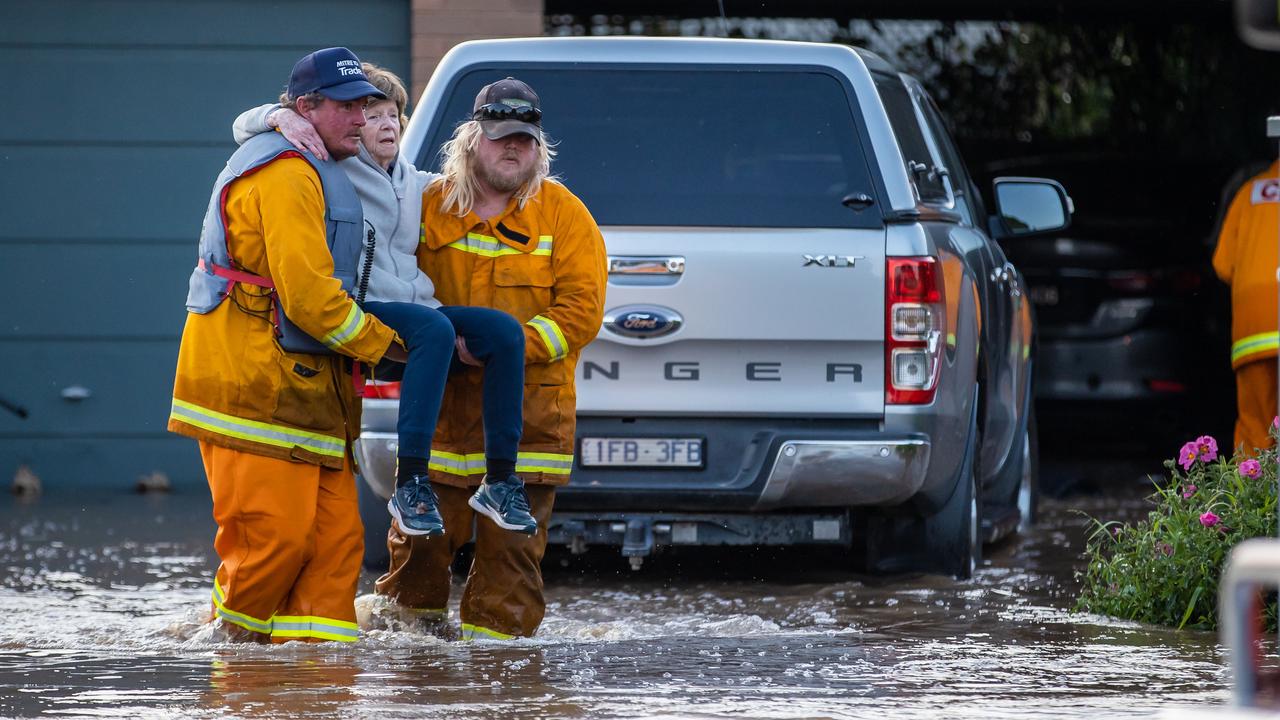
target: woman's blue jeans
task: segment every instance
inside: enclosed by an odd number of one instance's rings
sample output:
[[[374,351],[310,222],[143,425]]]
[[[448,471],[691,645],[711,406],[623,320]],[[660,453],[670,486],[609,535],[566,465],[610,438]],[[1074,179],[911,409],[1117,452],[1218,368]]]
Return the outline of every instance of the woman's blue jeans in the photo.
[[[398,423],[398,457],[429,458],[448,374],[464,366],[455,353],[454,337],[462,337],[470,353],[483,363],[482,414],[487,458],[515,461],[522,432],[522,411],[524,376],[524,330],[510,314],[489,308],[462,306],[445,306],[437,309],[414,303],[368,301],[361,306],[398,333],[406,345],[409,360],[403,364],[385,360],[374,369],[376,378],[401,381]]]

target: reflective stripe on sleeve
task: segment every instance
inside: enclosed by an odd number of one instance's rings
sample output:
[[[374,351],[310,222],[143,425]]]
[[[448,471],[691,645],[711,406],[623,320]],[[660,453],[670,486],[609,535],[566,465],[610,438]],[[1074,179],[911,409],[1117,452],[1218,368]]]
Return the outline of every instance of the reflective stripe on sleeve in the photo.
[[[552,361],[561,359],[567,355],[568,349],[567,341],[558,325],[552,320],[541,315],[536,315],[525,324],[532,326],[539,334],[548,350]]]
[[[486,459],[484,453],[458,454],[433,450],[428,465],[430,469],[454,475],[463,476],[483,475],[486,471]],[[573,454],[564,454],[520,451],[517,455],[516,472],[538,472],[550,474],[569,475],[572,469],[574,458]]]
[[[217,434],[284,448],[298,447],[322,455],[334,457],[343,457],[346,447],[345,439],[227,415],[177,398],[173,398],[170,418]]]
[[[1265,332],[1243,338],[1233,343],[1231,357],[1232,364],[1256,354],[1280,350],[1280,333],[1274,332]]]
[[[468,233],[465,237],[450,244],[445,247],[490,258],[500,256],[526,254],[520,250],[501,243],[497,238],[476,233]],[[552,252],[553,241],[551,236],[539,236],[538,244],[532,252],[527,254],[541,256],[550,256]]]
[[[271,633],[273,637],[296,638],[313,638],[343,642],[356,642],[359,638],[358,626],[352,622],[314,616],[286,616],[278,615],[273,618]]]
[[[338,349],[355,338],[363,329],[367,321],[365,314],[353,300],[347,316],[337,329],[324,336],[321,340],[327,346],[334,349]]]

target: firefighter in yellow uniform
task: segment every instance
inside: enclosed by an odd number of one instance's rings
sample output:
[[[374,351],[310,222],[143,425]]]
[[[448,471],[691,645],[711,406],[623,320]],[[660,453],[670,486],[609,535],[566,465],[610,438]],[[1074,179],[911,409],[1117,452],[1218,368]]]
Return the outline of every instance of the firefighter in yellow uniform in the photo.
[[[1277,351],[1280,346],[1278,327],[1277,247],[1280,240],[1280,161],[1250,180],[1236,193],[1225,218],[1213,258],[1215,273],[1231,287],[1232,323],[1232,341],[1231,360],[1237,383],[1237,420],[1233,442],[1247,454],[1271,446],[1269,432],[1277,410]]]
[[[359,200],[349,180],[334,160],[356,155],[366,99],[382,94],[366,81],[357,58],[345,48],[331,48],[307,55],[295,66],[285,101],[314,124],[333,160],[324,162],[302,154],[275,132],[262,135],[238,149],[215,184],[201,237],[199,263],[191,278],[187,304],[189,312],[179,352],[169,430],[198,440],[211,491],[218,528],[214,543],[221,561],[212,590],[213,612],[234,640],[263,642],[295,639],[356,641],[354,601],[362,554],[362,537],[350,457],[351,442],[359,427],[359,401],[354,390],[352,361],[374,364],[384,357],[407,358],[395,333],[359,308],[343,287],[350,282],[362,229]]]
[[[452,376],[447,387],[428,468],[447,531],[442,537],[406,536],[394,523],[389,533],[390,569],[376,584],[377,592],[426,617],[442,617],[448,603],[453,557],[475,529],[475,555],[460,605],[462,637],[504,639],[535,634],[545,612],[540,570],[556,486],[567,483],[573,460],[576,400],[574,374],[581,348],[594,338],[602,321],[607,271],[603,237],[583,203],[561,184],[547,179],[551,154],[543,134],[538,97],[526,83],[508,78],[482,88],[473,107],[473,119],[460,125],[443,150],[442,177],[424,192],[419,266],[435,281],[437,298],[446,305],[485,306],[505,311],[524,324],[526,345],[524,427],[515,470],[526,482],[530,510],[539,525],[534,536],[511,532],[477,516],[467,503],[485,472],[484,435],[481,418],[482,374],[474,366]],[[459,347],[459,357],[467,363],[465,347]]]

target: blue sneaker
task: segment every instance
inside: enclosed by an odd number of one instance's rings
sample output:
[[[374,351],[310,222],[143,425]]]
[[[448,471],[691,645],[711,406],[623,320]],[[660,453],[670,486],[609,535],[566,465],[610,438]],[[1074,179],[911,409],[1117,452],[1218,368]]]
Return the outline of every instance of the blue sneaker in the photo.
[[[528,497],[522,480],[517,475],[511,475],[504,479],[495,481],[486,476],[475,494],[469,499],[468,504],[476,511],[488,517],[501,528],[531,535],[537,532],[537,523],[531,514]]]
[[[427,477],[423,475],[415,475],[397,488],[388,503],[388,509],[404,534],[416,536],[433,536],[445,534],[443,520],[438,509],[439,503]]]

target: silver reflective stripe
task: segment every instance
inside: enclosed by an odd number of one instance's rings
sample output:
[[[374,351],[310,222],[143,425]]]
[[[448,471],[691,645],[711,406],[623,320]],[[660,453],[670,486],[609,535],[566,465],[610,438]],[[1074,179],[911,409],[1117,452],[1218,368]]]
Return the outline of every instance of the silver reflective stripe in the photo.
[[[429,468],[456,475],[465,475],[483,474],[487,468],[484,454],[477,454],[463,455],[433,450],[428,463]]]
[[[559,360],[567,355],[567,342],[558,325],[552,320],[541,315],[536,315],[526,323],[534,328],[542,339],[548,350],[552,360]]]
[[[474,233],[469,233],[466,237],[448,245],[448,247],[487,257],[495,257],[503,255],[523,254],[518,250],[504,245],[494,237],[487,236]]]
[[[553,474],[569,474],[573,465],[573,455],[545,453],[530,453],[520,452],[518,456],[516,470],[523,472],[541,472]]]
[[[429,468],[439,471],[461,476],[480,475],[486,473],[486,460],[483,453],[470,454],[464,455],[433,450],[429,462]],[[565,454],[518,451],[516,468],[517,472],[539,472],[551,474],[570,474],[575,457],[571,454]]]
[[[1243,338],[1233,343],[1231,358],[1233,363],[1248,356],[1268,351],[1280,349],[1280,333],[1274,332],[1265,332]]]
[[[300,447],[322,455],[343,457],[346,447],[345,440],[277,425],[235,417],[174,398],[172,402],[171,418],[222,435],[284,448]]]
[[[359,630],[355,623],[312,616],[274,616],[272,635],[282,637],[307,637],[348,642],[353,642],[359,639]]]
[[[363,312],[354,301],[350,303],[350,309],[346,318],[340,326],[322,339],[325,345],[331,348],[337,349],[354,339],[364,327],[366,320]]]
[[[447,247],[487,257],[525,254],[524,252],[501,243],[497,238],[476,233],[468,233],[466,237],[449,244]],[[551,256],[553,244],[552,236],[539,236],[539,240],[534,250],[528,254],[539,256]]]
[[[253,631],[268,633],[272,632],[272,623],[270,619],[264,621],[242,613],[236,612],[224,606],[225,595],[215,579],[212,599],[217,615],[227,621]]]
[[[503,633],[487,628],[466,623],[463,623],[461,627],[461,639],[464,641],[472,641],[476,639],[513,640],[516,636]]]

